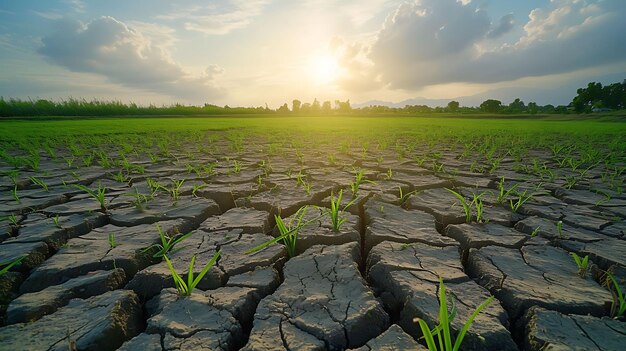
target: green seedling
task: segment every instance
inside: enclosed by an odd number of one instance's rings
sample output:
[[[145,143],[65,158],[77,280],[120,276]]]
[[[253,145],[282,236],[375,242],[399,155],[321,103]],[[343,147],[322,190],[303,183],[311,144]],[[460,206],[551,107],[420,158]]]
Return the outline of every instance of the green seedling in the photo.
[[[239,161],[235,160],[233,162],[233,172],[236,173],[240,173],[242,167]]]
[[[135,207],[136,209],[140,211],[144,211],[145,207],[145,203],[146,205],[150,199],[150,197],[144,194],[140,193],[138,189],[137,188],[133,188],[134,191],[130,193],[122,194],[125,196],[133,197],[133,199],[132,203]]]
[[[399,198],[400,206],[404,206],[408,200],[410,196],[416,193],[417,191],[418,190],[414,190],[407,193],[403,193],[403,191],[402,187],[399,186]]]
[[[113,180],[114,180],[120,183],[126,183],[128,182],[128,178],[121,170],[117,172],[119,173],[112,173],[110,174]]]
[[[559,221],[556,222],[557,233],[558,233],[560,239],[562,239],[562,234],[563,222],[559,220]]]
[[[530,237],[534,237],[537,236],[541,228],[539,225],[538,227],[533,230],[530,235],[532,236]]]
[[[611,292],[613,296],[613,304],[611,310],[611,316],[614,318],[618,318],[623,317],[626,311],[626,301],[623,293],[621,289],[619,284],[613,275],[609,271],[606,274],[606,281],[605,283]]]
[[[4,220],[8,220],[13,227],[17,227],[19,226],[19,222],[18,217],[14,214],[12,212],[12,214],[2,219]]]
[[[102,185],[99,181],[98,186],[97,190],[92,190],[83,185],[79,184],[71,184],[78,189],[83,191],[90,195],[91,197],[98,201],[101,207],[101,210],[105,212],[107,211],[106,205],[105,198],[106,187],[102,186]]]
[[[195,288],[200,282],[208,272],[212,266],[216,263],[221,254],[221,250],[218,250],[213,256],[207,264],[199,274],[194,278],[193,268],[195,262],[196,256],[194,255],[191,260],[188,271],[187,280],[186,282],[175,270],[172,265],[172,264],[167,255],[163,256],[165,259],[169,269],[172,275],[175,285],[179,293],[184,296],[190,296]]]
[[[518,185],[519,184],[516,184],[507,190],[505,189],[504,184],[504,175],[500,180],[498,184],[498,188],[499,192],[498,196],[496,199],[496,204],[500,204],[499,205],[503,204],[510,195],[510,194],[514,192]]]
[[[391,180],[393,177],[393,173],[391,168],[389,168],[386,173],[385,175],[385,179],[387,180]]]
[[[62,228],[59,222],[59,214],[56,214],[54,218],[53,216],[52,219],[55,225],[55,227],[60,228]]]
[[[159,250],[151,257],[155,258],[164,257],[167,253],[171,251],[175,245],[179,243],[191,235],[192,232],[179,236],[170,236],[167,232],[163,231],[159,224],[157,224],[157,229],[160,237],[161,243],[152,245],[144,250],[144,252],[149,250],[153,248],[157,248]]]
[[[17,184],[17,178],[19,174],[19,171],[17,170],[11,170],[6,173],[9,178],[15,187]]]
[[[19,197],[17,193],[17,189],[18,191],[17,185],[14,185],[13,189],[11,191],[12,196],[15,201],[19,203],[20,202],[21,202]]]
[[[368,183],[375,184],[375,182],[365,179],[365,175],[363,170],[361,169],[357,169],[359,170],[355,170],[355,179],[350,185],[351,192],[353,197],[356,197],[360,187],[363,183]]]
[[[582,258],[575,253],[573,252],[570,254],[575,262],[578,268],[578,274],[581,278],[585,278],[586,277],[589,265],[589,256],[585,254],[585,257],[581,259]]]
[[[30,176],[29,178],[33,184],[38,185],[44,189],[47,193],[49,191],[48,186],[46,183],[39,179],[33,176]]]
[[[413,320],[418,322],[429,351],[458,351],[468,330],[477,316],[495,297],[491,296],[477,307],[475,311],[470,316],[454,340],[451,334],[450,325],[456,314],[456,309],[453,302],[452,312],[449,315],[447,304],[446,290],[442,279],[440,276],[439,295],[439,301],[440,305],[439,314],[439,324],[431,330],[425,321],[419,318]],[[438,340],[438,346],[435,342],[435,335]]]
[[[299,230],[313,221],[319,219],[319,217],[305,222],[303,222],[308,206],[303,206],[297,211],[292,219],[287,224],[279,215],[275,215],[276,225],[279,231],[279,235],[276,237],[264,243],[245,252],[245,254],[249,254],[257,252],[272,244],[282,241],[286,248],[289,257],[294,257],[296,254],[296,246]]]
[[[525,192],[519,193],[518,191],[518,196],[517,201],[509,200],[510,202],[510,207],[512,211],[516,213],[523,204],[532,198],[532,194],[527,194],[528,190],[523,191]]]
[[[348,219],[342,216],[346,209],[353,205],[357,199],[354,199],[341,209],[341,204],[343,189],[339,191],[339,193],[335,199],[334,194],[331,194],[330,210],[326,210],[330,217],[333,229],[335,232],[339,232],[341,227]]]
[[[479,223],[485,222],[487,221],[483,218],[484,212],[484,204],[481,198],[481,196],[484,194],[480,193],[482,194],[473,194],[472,193],[473,197],[472,203],[474,204],[476,211],[476,221]]]
[[[185,181],[185,179],[180,180],[172,179],[171,178],[172,186],[170,189],[164,188],[176,202],[179,198],[180,194],[180,190],[182,186]]]
[[[118,245],[116,238],[114,233],[109,233],[108,236],[108,241],[111,249],[116,248]]]
[[[303,187],[307,195],[311,195],[312,187],[311,183],[309,182],[304,182],[303,185]]]
[[[200,197],[197,195],[197,191],[201,190],[201,189],[206,187],[209,185],[205,184],[201,184],[199,185],[193,185],[192,188],[192,196],[195,197]]]
[[[458,198],[463,208],[465,215],[466,223],[471,223],[472,219],[471,207],[473,203],[472,201],[468,203],[466,198],[464,196],[457,192],[451,189],[445,188],[448,191]]]
[[[5,274],[14,266],[21,264],[21,261],[27,257],[26,255],[23,255],[6,262],[0,262],[0,276],[2,276]]]

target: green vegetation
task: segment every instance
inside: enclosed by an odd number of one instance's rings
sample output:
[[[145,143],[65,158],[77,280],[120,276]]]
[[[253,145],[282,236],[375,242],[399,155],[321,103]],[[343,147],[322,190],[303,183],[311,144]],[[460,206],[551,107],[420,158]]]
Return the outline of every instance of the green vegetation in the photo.
[[[216,263],[221,254],[221,250],[218,250],[213,256],[207,264],[199,274],[194,278],[193,269],[196,257],[195,254],[191,259],[188,270],[187,281],[186,281],[176,272],[169,259],[166,255],[163,256],[165,259],[174,281],[176,287],[179,293],[184,296],[190,296],[195,288],[200,282],[208,272],[212,266]]]
[[[92,190],[83,185],[79,184],[73,184],[74,187],[85,192],[89,195],[96,200],[97,200],[101,207],[101,211],[107,212],[105,195],[106,189],[101,183],[98,183],[98,187],[96,190]]]
[[[346,209],[353,205],[356,199],[354,199],[341,209],[341,204],[343,189],[339,191],[339,192],[336,198],[335,198],[334,194],[331,194],[331,203],[330,201],[331,208],[326,210],[329,215],[331,219],[332,227],[335,232],[339,232],[341,227],[348,219],[342,216]]]
[[[439,313],[439,324],[431,330],[425,321],[419,318],[415,320],[419,325],[428,348],[431,351],[455,351],[459,350],[465,336],[478,314],[495,298],[491,296],[477,307],[468,319],[454,340],[451,334],[450,324],[456,315],[456,309],[453,302],[452,311],[449,313],[448,309],[446,291],[442,278],[440,276],[439,293],[439,302],[440,306]],[[439,344],[435,343],[435,336],[437,337]]]
[[[20,264],[23,259],[27,257],[27,256],[23,255],[25,256],[21,256],[14,258],[14,259],[7,262],[0,262],[0,276],[1,276],[7,273],[12,267]]]
[[[145,249],[144,252],[155,248],[159,250],[154,253],[152,257],[155,258],[163,257],[172,250],[174,246],[190,236],[192,232],[187,233],[183,235],[177,236],[170,236],[167,232],[163,231],[159,224],[156,225],[159,235],[161,242],[160,244],[155,244]]]
[[[611,310],[611,316],[615,318],[623,317],[626,312],[626,300],[621,289],[619,284],[614,276],[610,272],[606,272],[606,281],[605,283],[609,288],[613,296],[614,301]]]
[[[587,274],[589,266],[589,257],[590,256],[586,255],[582,258],[575,253],[573,252],[570,254],[575,262],[578,268],[578,274],[580,277],[585,278]]]
[[[287,223],[284,222],[283,218],[278,215],[275,215],[276,226],[279,231],[279,235],[272,239],[245,252],[245,254],[249,254],[257,252],[272,244],[282,241],[286,248],[289,257],[294,257],[296,254],[296,246],[299,230],[309,224],[313,221],[319,219],[319,217],[308,221],[303,221],[309,206],[303,206],[297,211]]]

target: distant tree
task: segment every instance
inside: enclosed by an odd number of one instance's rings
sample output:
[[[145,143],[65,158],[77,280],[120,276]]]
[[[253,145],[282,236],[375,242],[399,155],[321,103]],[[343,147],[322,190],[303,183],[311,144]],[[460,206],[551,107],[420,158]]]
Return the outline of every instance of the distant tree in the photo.
[[[483,112],[495,113],[499,112],[502,108],[501,101],[492,99],[488,99],[481,103],[480,108]]]
[[[513,113],[519,113],[525,111],[526,107],[523,101],[520,100],[522,99],[516,98],[514,101],[509,104],[508,108],[508,112]]]
[[[527,106],[527,109],[528,113],[532,114],[536,114],[538,111],[538,107],[536,103],[534,102],[529,102]]]
[[[329,101],[324,101],[321,108],[323,114],[330,114],[331,112],[332,107],[331,106],[331,102]]]
[[[458,111],[460,105],[459,102],[455,101],[450,101],[447,105],[447,110],[450,112],[454,112]]]
[[[319,101],[315,98],[312,104],[311,105],[311,112],[317,114],[319,114],[321,110],[321,106]]]
[[[288,107],[287,103],[285,103],[280,107],[278,108],[277,112],[280,113],[289,113],[290,111]]]
[[[301,101],[297,99],[294,99],[292,103],[292,112],[296,113],[300,112],[301,105]]]
[[[311,104],[309,103],[305,103],[301,105],[300,110],[301,113],[307,114],[311,113],[312,109],[311,108]]]
[[[337,108],[338,112],[344,113],[349,112],[353,109],[351,109],[350,101],[348,100],[347,100],[344,102],[343,102],[339,100],[335,100],[336,110]]]

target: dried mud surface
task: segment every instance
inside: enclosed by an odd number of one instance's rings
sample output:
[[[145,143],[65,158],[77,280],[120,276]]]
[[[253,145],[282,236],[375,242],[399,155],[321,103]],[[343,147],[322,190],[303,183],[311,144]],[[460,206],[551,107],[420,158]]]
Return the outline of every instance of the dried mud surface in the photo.
[[[565,176],[544,178],[521,160],[503,156],[494,170],[479,156],[451,146],[441,150],[413,149],[411,155],[385,148],[365,150],[358,147],[335,148],[311,143],[274,150],[269,143],[258,139],[251,147],[234,150],[227,141],[216,138],[209,153],[184,145],[155,159],[126,155],[134,167],[65,164],[62,150],[56,159],[42,154],[39,172],[22,168],[14,181],[4,176],[0,182],[0,216],[14,220],[0,222],[0,263],[23,257],[22,262],[0,276],[0,350],[345,350],[425,350],[416,317],[433,326],[438,322],[438,293],[440,276],[458,311],[451,328],[455,334],[478,305],[492,295],[496,298],[477,318],[465,338],[463,350],[622,350],[626,342],[626,321],[611,318],[614,296],[606,286],[603,271],[610,270],[626,291],[626,194],[607,188],[600,163],[570,184],[562,180],[576,172],[559,164],[557,156],[543,150],[530,150],[529,156]],[[191,233],[167,254],[176,270],[185,278],[193,256],[197,275],[219,249],[221,257],[188,298],[178,294],[166,262],[156,255],[160,231],[174,237]],[[296,221],[299,208],[309,205],[305,218],[310,224],[300,230],[295,257],[289,257],[284,246],[277,243],[251,255],[245,252],[279,235],[274,216]],[[325,209],[342,188],[345,223],[335,232]],[[485,208],[481,219],[473,206],[468,220],[459,199],[446,189],[454,189],[469,202],[479,193]],[[73,183],[93,189],[104,185],[106,209]],[[570,254],[588,255],[592,267],[582,278]],[[515,186],[517,191],[500,198],[498,184],[503,177],[505,190]],[[512,206],[523,192],[533,196],[513,211]],[[360,169],[365,177],[355,193],[350,190]],[[48,184],[47,190],[29,180],[32,175]],[[13,167],[0,163],[0,171],[9,172]],[[176,181],[185,180],[173,195]]]

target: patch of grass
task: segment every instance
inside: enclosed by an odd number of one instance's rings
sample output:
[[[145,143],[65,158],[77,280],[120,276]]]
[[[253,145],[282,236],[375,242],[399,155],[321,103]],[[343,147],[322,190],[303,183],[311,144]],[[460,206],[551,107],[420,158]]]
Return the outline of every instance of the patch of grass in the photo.
[[[516,213],[524,203],[528,201],[533,197],[532,194],[527,194],[528,190],[525,190],[525,191],[521,193],[517,192],[517,201],[514,202],[511,198],[510,203],[510,207],[513,212]]]
[[[503,175],[500,180],[498,184],[498,189],[499,191],[498,196],[496,199],[496,204],[500,205],[503,204],[510,195],[510,194],[514,192],[518,185],[519,184],[516,184],[507,190],[504,185],[505,178]]]
[[[456,315],[456,310],[453,303],[452,314],[448,312],[446,292],[442,277],[439,277],[439,301],[440,305],[439,314],[439,324],[431,330],[424,320],[417,318],[414,321],[418,322],[429,351],[455,351],[459,350],[466,334],[477,316],[495,297],[491,296],[477,307],[475,311],[470,316],[454,340],[451,335],[450,324]],[[435,336],[437,336],[438,344],[435,343]]]
[[[115,248],[118,246],[118,242],[117,241],[114,233],[109,233],[108,236],[108,242],[110,246],[111,249]]]
[[[368,183],[375,184],[375,182],[365,179],[364,169],[355,169],[355,177],[354,181],[350,184],[350,188],[352,193],[352,196],[355,197],[358,193],[359,189],[362,184],[367,182]]]
[[[187,280],[186,282],[175,270],[166,254],[163,256],[171,273],[176,287],[179,293],[184,296],[190,296],[195,288],[200,282],[210,269],[217,261],[221,254],[221,250],[218,250],[213,256],[207,264],[199,274],[194,278],[193,269],[196,257],[195,254],[192,258],[188,269]]]

